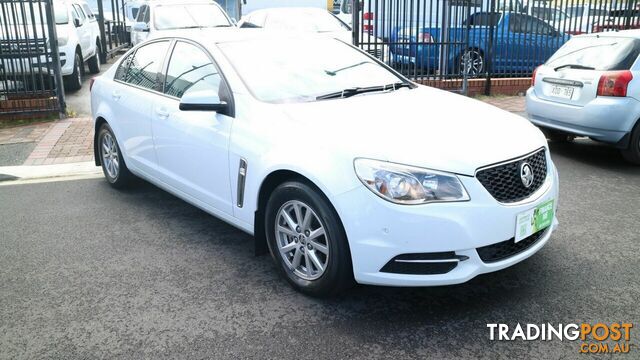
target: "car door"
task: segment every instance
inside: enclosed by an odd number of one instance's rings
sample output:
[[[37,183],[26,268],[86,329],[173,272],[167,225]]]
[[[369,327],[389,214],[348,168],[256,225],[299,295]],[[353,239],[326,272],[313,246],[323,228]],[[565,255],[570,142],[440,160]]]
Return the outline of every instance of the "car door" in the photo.
[[[117,119],[116,135],[120,141],[120,145],[126,155],[127,165],[156,177],[157,160],[152,135],[152,106],[155,99],[161,96],[161,85],[160,74],[164,60],[169,49],[170,41],[164,40],[151,42],[140,47],[134,52],[127,55],[116,72],[111,96],[113,112],[113,117]]]
[[[153,135],[162,181],[198,200],[227,214],[232,214],[232,208],[228,156],[229,139],[233,118],[228,115],[211,111],[182,111],[179,107],[181,97],[192,91],[209,91],[217,93],[220,99],[230,104],[234,103],[230,90],[209,53],[197,44],[181,40],[175,42],[174,48],[165,70],[164,91],[165,96],[156,98],[153,105]]]
[[[89,27],[89,23],[86,15],[79,4],[72,4],[73,10],[73,15],[75,20],[76,18],[78,22],[76,26],[76,30],[79,40],[79,42],[84,60],[86,60],[86,58],[91,52],[92,43],[91,38],[91,32]]]

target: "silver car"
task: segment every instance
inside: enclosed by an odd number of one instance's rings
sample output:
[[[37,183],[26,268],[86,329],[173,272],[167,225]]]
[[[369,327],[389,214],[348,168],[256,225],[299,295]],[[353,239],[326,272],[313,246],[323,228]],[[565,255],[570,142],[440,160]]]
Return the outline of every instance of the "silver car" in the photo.
[[[624,157],[632,163],[640,164],[640,62],[638,58],[640,51],[640,30],[623,31],[575,36],[561,48],[543,65],[537,68],[533,75],[531,88],[527,91],[526,108],[530,121],[541,128],[551,141],[566,141],[576,136],[585,136],[597,141],[611,144],[620,149]]]

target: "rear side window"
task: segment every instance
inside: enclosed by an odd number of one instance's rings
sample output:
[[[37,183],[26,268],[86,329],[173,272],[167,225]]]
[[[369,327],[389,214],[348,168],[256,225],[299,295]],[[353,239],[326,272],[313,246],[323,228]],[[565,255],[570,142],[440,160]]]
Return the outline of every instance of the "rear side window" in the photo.
[[[606,36],[590,36],[586,37],[576,37],[571,39],[562,47],[548,60],[547,65],[555,68],[565,65],[579,65],[592,68],[602,71],[617,70],[629,70],[640,54],[640,40],[631,38],[627,38]]]
[[[125,81],[125,78],[126,72],[133,58],[134,52],[132,52],[126,56],[121,62],[119,66],[116,71],[114,78],[115,80],[124,81]]]
[[[160,71],[162,63],[168,49],[169,41],[162,41],[148,44],[141,47],[136,51],[128,67],[124,80],[127,83],[149,89],[153,90],[157,90],[157,86],[158,72]]]
[[[219,94],[221,81],[221,77],[217,69],[207,54],[198,47],[188,43],[182,42],[178,42],[175,47],[170,60],[165,81],[164,92],[168,95],[180,98],[188,91],[197,91],[210,90]]]

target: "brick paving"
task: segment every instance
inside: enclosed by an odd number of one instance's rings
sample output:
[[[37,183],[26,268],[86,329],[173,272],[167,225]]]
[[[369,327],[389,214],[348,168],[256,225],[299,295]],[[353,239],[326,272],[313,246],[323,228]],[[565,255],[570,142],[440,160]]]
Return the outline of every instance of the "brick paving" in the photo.
[[[495,106],[507,111],[520,113],[525,112],[525,96],[508,96],[486,97],[483,96],[478,98],[478,99],[487,103]]]
[[[93,161],[93,139],[94,133],[92,120],[88,118],[72,118],[49,123],[37,124],[5,129],[0,129],[0,144],[10,144],[30,142],[37,142],[36,146],[23,165],[43,165]],[[482,96],[477,99],[511,112],[521,113],[525,111],[525,98],[521,96],[506,96],[486,97]]]
[[[79,162],[89,161],[93,160],[93,124],[90,118],[78,118],[74,119],[68,119],[55,122],[46,134],[38,143],[36,147],[24,163],[24,165],[44,165]]]
[[[0,129],[0,145],[33,142],[39,141],[53,125],[52,123],[41,123],[39,124],[35,124],[11,128]]]

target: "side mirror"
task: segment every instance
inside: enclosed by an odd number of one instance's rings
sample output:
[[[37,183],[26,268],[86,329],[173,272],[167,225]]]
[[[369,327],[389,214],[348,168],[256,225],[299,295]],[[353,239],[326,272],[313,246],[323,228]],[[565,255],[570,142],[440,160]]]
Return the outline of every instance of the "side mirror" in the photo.
[[[74,19],[74,26],[76,27],[80,27],[82,24],[80,20],[81,19],[75,18]]]
[[[134,31],[149,32],[149,26],[147,23],[143,22],[135,22],[132,27]]]
[[[183,111],[212,111],[220,113],[226,113],[229,107],[227,103],[221,100],[216,92],[209,90],[205,90],[201,91],[186,92],[180,100],[179,109]]]

